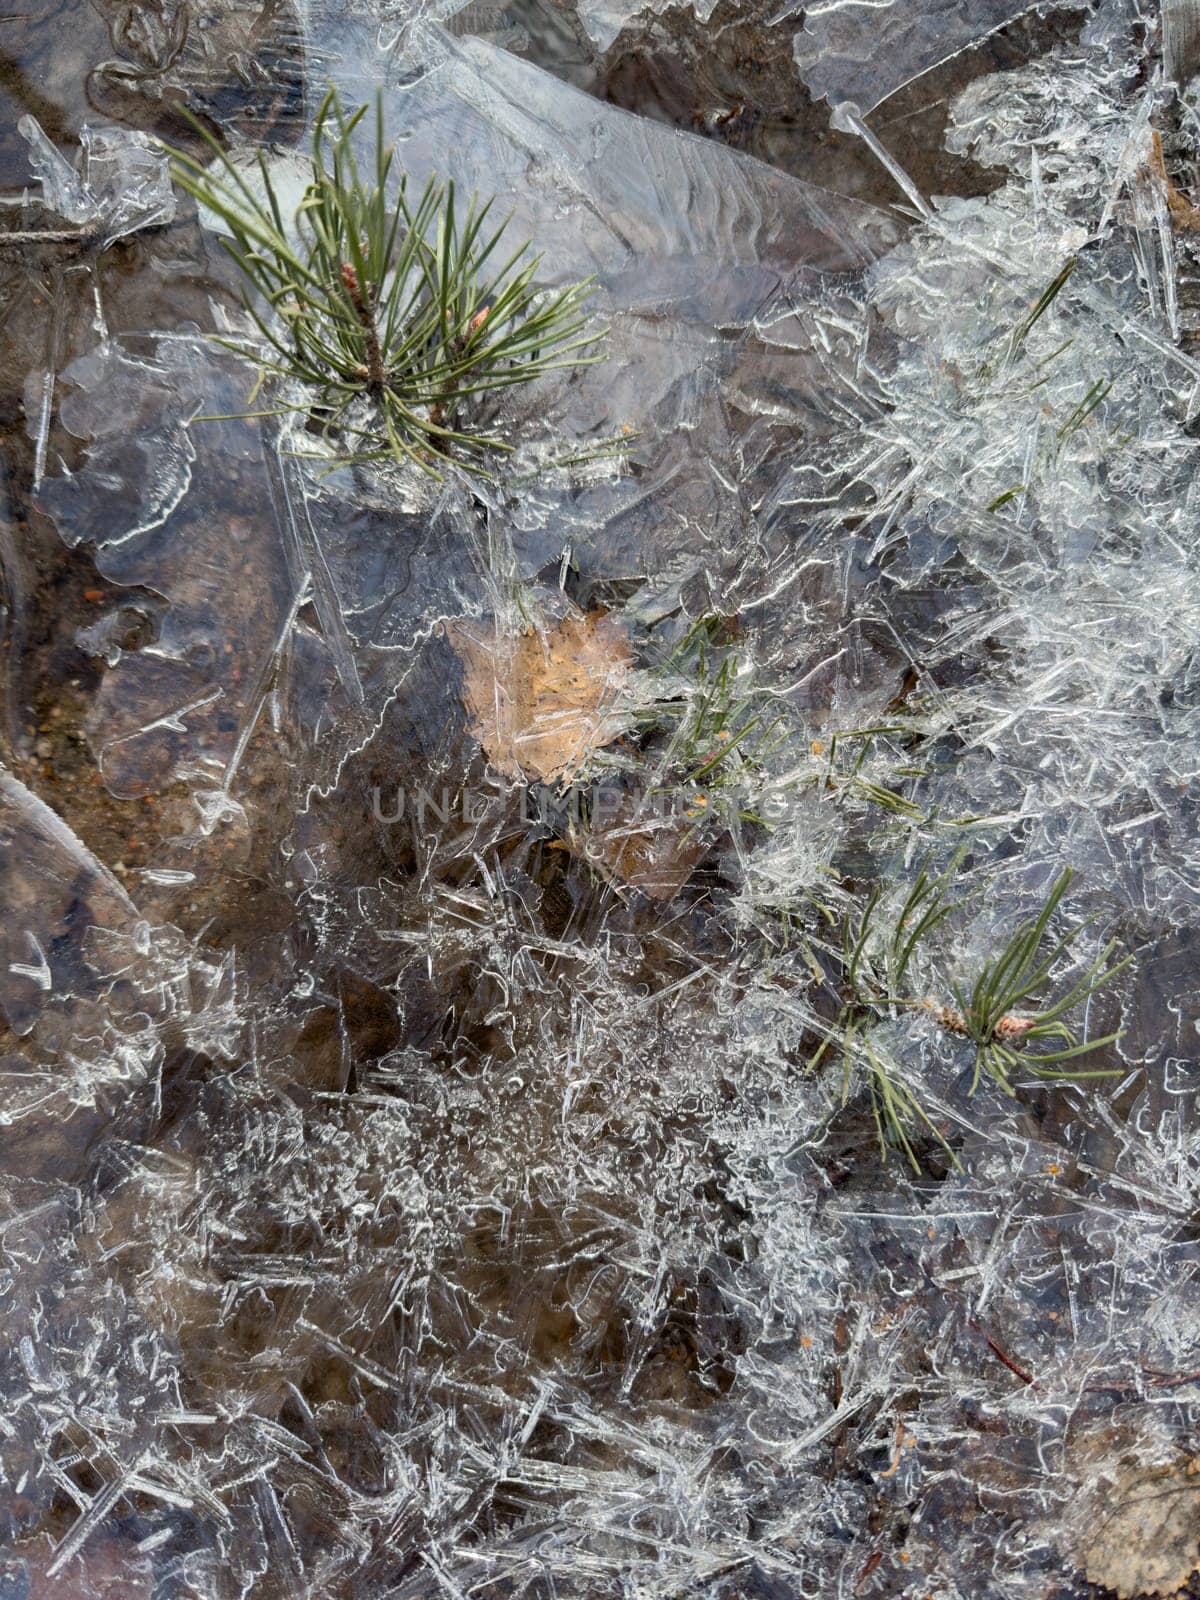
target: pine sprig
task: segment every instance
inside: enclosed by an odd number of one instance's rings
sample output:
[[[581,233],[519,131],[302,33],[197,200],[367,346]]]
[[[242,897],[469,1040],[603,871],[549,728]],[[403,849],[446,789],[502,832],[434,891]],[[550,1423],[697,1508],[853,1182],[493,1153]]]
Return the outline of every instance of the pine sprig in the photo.
[[[1113,961],[1116,944],[1111,941],[1082,972],[1055,994],[1054,977],[1088,923],[1084,921],[1055,939],[1046,938],[1074,875],[1065,868],[1035,916],[1021,924],[996,954],[985,959],[969,989],[952,985],[953,1007],[921,995],[911,968],[918,950],[960,907],[951,896],[955,864],[935,879],[923,869],[892,916],[882,913],[883,889],[873,889],[858,912],[844,919],[840,948],[826,951],[835,961],[838,1010],[809,1064],[813,1069],[831,1049],[842,1059],[845,1098],[849,1098],[855,1066],[863,1071],[882,1150],[899,1149],[916,1169],[912,1134],[924,1130],[950,1151],[925,1110],[872,1038],[875,1028],[906,1010],[925,1011],[944,1032],[969,1042],[975,1053],[970,1093],[975,1093],[985,1073],[1009,1094],[1015,1093],[1011,1076],[1022,1069],[1044,1079],[1083,1080],[1114,1076],[1112,1069],[1087,1069],[1074,1063],[1118,1040],[1118,1032],[1082,1040],[1065,1019],[1130,965],[1131,957]]]
[[[606,332],[588,328],[591,281],[543,292],[536,282],[542,260],[526,243],[510,253],[502,249],[508,222],[490,223],[493,201],[470,200],[463,214],[453,184],[430,179],[417,198],[410,197],[406,176],[389,186],[395,151],[386,143],[381,102],[375,101],[375,161],[364,178],[353,148],[353,136],[369,107],[346,114],[331,89],[315,116],[310,181],[294,216],[286,217],[262,152],[257,157],[259,193],[211,134],[196,124],[213,157],[207,166],[179,150],[170,151],[176,181],[230,230],[220,241],[248,282],[243,302],[254,331],[218,341],[252,361],[277,402],[268,414],[299,412],[343,462],[409,461],[436,477],[449,461],[481,474],[487,453],[511,451],[511,442],[469,420],[474,398],[530,382],[552,371],[603,359],[592,351]]]
[[[1038,1005],[1034,997],[1050,980],[1059,961],[1066,956],[1087,923],[1080,924],[1059,938],[1046,953],[1042,948],[1052,920],[1073,878],[1071,869],[1064,869],[1037,915],[1018,928],[1001,951],[984,964],[969,992],[956,989],[957,1013],[951,1013],[953,1030],[964,1033],[976,1046],[975,1087],[984,1071],[1011,1094],[1010,1073],[1023,1068],[1041,1077],[1074,1079],[1113,1075],[1108,1071],[1088,1072],[1064,1065],[1116,1041],[1118,1033],[1080,1042],[1064,1018],[1128,966],[1130,957],[1112,963],[1116,942],[1110,942],[1080,976],[1052,1002]]]

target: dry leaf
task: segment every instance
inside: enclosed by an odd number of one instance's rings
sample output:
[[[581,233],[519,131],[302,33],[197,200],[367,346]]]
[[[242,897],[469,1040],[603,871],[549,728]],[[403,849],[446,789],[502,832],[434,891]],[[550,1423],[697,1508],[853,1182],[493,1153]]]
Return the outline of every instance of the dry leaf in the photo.
[[[1200,1462],[1179,1460],[1175,1465],[1147,1466],[1129,1460],[1114,1468],[1085,1498],[1088,1502],[1077,1537],[1076,1558],[1091,1582],[1113,1591],[1123,1600],[1175,1594],[1200,1568]]]
[[[665,901],[679,893],[710,848],[709,831],[682,817],[639,821],[635,814],[635,801],[626,797],[608,826],[593,827],[589,833],[570,842],[571,853],[586,860],[614,885],[632,887],[654,900]]]
[[[546,634],[499,635],[493,623],[461,621],[447,624],[447,636],[464,664],[464,699],[474,732],[493,766],[508,776],[543,780],[572,779],[592,752],[617,739],[625,724],[615,710],[632,663],[628,640],[620,625],[600,611],[568,614]]]
[[[1156,129],[1152,134],[1151,155],[1147,165],[1152,177],[1160,186],[1165,196],[1172,221],[1176,228],[1191,231],[1200,230],[1200,210],[1192,205],[1172,181],[1166,169],[1161,136]]]

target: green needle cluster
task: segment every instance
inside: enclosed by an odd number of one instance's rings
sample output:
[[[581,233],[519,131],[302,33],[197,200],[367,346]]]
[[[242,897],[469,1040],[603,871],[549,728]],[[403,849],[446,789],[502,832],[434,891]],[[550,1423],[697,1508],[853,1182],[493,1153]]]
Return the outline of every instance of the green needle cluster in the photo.
[[[835,951],[839,1011],[809,1065],[815,1067],[831,1046],[842,1057],[845,1099],[849,1096],[854,1064],[863,1065],[881,1150],[898,1147],[917,1171],[912,1134],[922,1128],[951,1152],[927,1113],[870,1036],[878,1024],[906,1009],[924,1010],[944,1031],[970,1042],[974,1049],[973,1094],[985,1073],[1012,1095],[1012,1074],[1023,1069],[1039,1077],[1075,1080],[1113,1076],[1111,1069],[1081,1070],[1074,1062],[1115,1042],[1118,1032],[1080,1041],[1065,1018],[1128,966],[1131,958],[1112,961],[1116,943],[1110,942],[1080,975],[1051,999],[1038,1001],[1087,923],[1077,925],[1055,940],[1046,937],[1074,875],[1068,868],[1059,876],[1037,914],[1017,928],[998,953],[983,962],[970,988],[954,986],[954,1008],[922,996],[909,973],[916,952],[959,908],[949,895],[955,865],[935,879],[922,870],[896,914],[886,920],[880,913],[883,890],[874,890],[857,916],[844,922],[840,950]]]
[[[590,282],[544,292],[535,283],[542,259],[523,244],[510,254],[501,248],[508,222],[489,223],[493,202],[471,199],[462,215],[453,184],[430,179],[417,198],[410,197],[405,176],[389,184],[395,152],[385,141],[381,102],[376,101],[375,159],[367,177],[359,169],[352,138],[369,107],[346,116],[331,90],[317,112],[312,139],[310,182],[294,215],[287,218],[261,151],[256,182],[197,124],[213,158],[207,166],[180,151],[172,151],[175,180],[227,227],[221,242],[248,281],[244,300],[254,333],[219,341],[256,363],[262,383],[272,383],[279,400],[266,414],[300,412],[343,462],[410,461],[436,477],[449,460],[478,473],[488,452],[512,450],[512,444],[468,419],[483,397],[561,368],[587,364],[604,331],[587,331]]]
[[[1037,1006],[1033,996],[1046,984],[1058,962],[1068,953],[1086,923],[1069,930],[1044,954],[1042,947],[1049,925],[1073,877],[1070,869],[1063,870],[1037,916],[1020,926],[999,954],[985,963],[969,993],[955,990],[962,1030],[976,1046],[975,1086],[984,1070],[1011,1094],[1010,1074],[1021,1067],[1043,1077],[1081,1078],[1112,1075],[1108,1072],[1088,1073],[1062,1065],[1112,1043],[1119,1035],[1115,1033],[1080,1043],[1063,1017],[1089,998],[1129,964],[1130,957],[1109,965],[1116,946],[1111,941],[1094,961],[1053,1003]],[[1054,1048],[1036,1048],[1053,1042]]]

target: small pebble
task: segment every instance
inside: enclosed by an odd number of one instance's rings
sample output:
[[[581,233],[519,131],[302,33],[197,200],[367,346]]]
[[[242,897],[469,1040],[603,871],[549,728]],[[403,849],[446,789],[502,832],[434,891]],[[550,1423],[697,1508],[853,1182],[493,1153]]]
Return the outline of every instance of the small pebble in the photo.
[[[38,759],[43,761],[48,760],[52,757],[54,748],[51,740],[43,737],[37,740],[35,746],[35,753]]]

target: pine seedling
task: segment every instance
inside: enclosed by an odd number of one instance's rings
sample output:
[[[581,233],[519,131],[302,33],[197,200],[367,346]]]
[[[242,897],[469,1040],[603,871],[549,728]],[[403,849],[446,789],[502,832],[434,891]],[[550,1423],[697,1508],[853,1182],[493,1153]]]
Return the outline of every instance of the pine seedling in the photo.
[[[899,1147],[915,1165],[910,1134],[922,1125],[944,1144],[924,1109],[873,1048],[870,1035],[874,1027],[905,1008],[919,1008],[950,1034],[969,1040],[976,1051],[970,1092],[975,1093],[985,1073],[1012,1095],[1012,1074],[1023,1068],[1044,1079],[1084,1080],[1113,1076],[1112,1070],[1088,1070],[1071,1064],[1117,1040],[1119,1032],[1080,1042],[1065,1017],[1124,970],[1132,958],[1112,961],[1116,943],[1110,941],[1088,968],[1055,997],[1038,1004],[1037,997],[1087,925],[1085,921],[1045,948],[1047,933],[1072,880],[1071,869],[1063,870],[1036,916],[1020,925],[998,954],[986,960],[969,991],[953,986],[956,1007],[915,995],[911,966],[918,949],[959,908],[948,892],[957,861],[937,879],[922,870],[895,916],[886,922],[879,913],[884,891],[874,889],[857,915],[846,919],[841,930],[839,1012],[809,1064],[814,1068],[832,1047],[841,1057],[847,1099],[855,1061],[862,1062],[882,1148]]]
[[[491,223],[492,202],[472,198],[463,213],[453,183],[431,179],[414,198],[404,176],[390,183],[395,151],[386,143],[381,100],[375,103],[375,162],[364,176],[353,150],[353,136],[369,107],[346,114],[332,89],[317,112],[312,139],[310,182],[294,215],[287,219],[261,151],[255,185],[202,126],[195,124],[212,155],[207,167],[181,151],[172,151],[174,179],[229,229],[220,241],[247,281],[244,303],[253,331],[218,341],[255,364],[275,403],[265,414],[300,413],[341,463],[410,462],[437,478],[449,461],[486,476],[482,463],[489,453],[512,451],[512,444],[472,419],[488,397],[558,369],[590,364],[605,330],[588,329],[591,281],[544,293],[535,283],[542,259],[526,243],[507,253],[506,222]]]
[[[969,992],[956,988],[957,1012],[943,1011],[938,1018],[953,1031],[966,1035],[975,1045],[976,1057],[972,1091],[985,1071],[1005,1090],[1012,1094],[1011,1073],[1023,1068],[1045,1078],[1085,1079],[1112,1076],[1112,1071],[1088,1071],[1064,1065],[1116,1041],[1119,1032],[1079,1042],[1073,1029],[1062,1019],[1129,966],[1131,957],[1112,963],[1115,941],[1110,941],[1091,965],[1056,1000],[1038,1006],[1035,997],[1086,926],[1086,922],[1065,933],[1045,954],[1042,949],[1050,924],[1072,880],[1072,870],[1063,869],[1037,916],[1019,926],[1000,952],[985,963]]]

